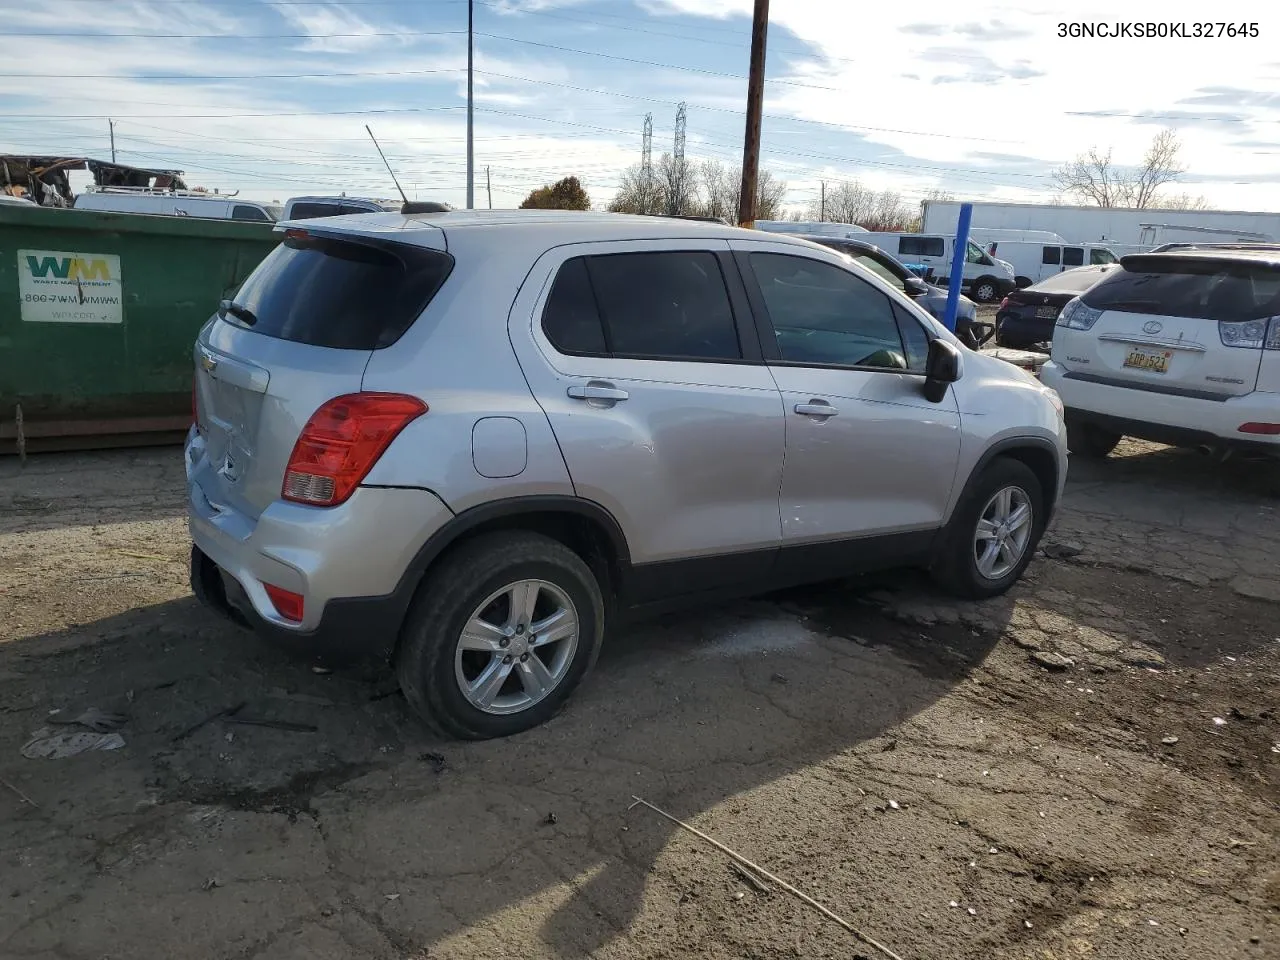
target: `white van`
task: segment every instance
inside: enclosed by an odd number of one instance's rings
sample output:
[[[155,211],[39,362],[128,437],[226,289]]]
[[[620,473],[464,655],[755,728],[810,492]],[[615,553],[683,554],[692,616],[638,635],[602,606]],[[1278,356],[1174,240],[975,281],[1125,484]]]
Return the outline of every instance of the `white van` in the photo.
[[[1060,272],[1082,266],[1095,266],[1117,263],[1119,258],[1108,245],[1097,243],[1070,244],[1063,242],[1044,243],[1037,241],[1002,241],[993,241],[986,245],[987,252],[1012,264],[1016,286],[1020,289],[1029,286]]]
[[[162,216],[183,216],[197,218],[268,222],[276,222],[283,210],[278,204],[241,199],[235,196],[176,190],[155,190],[147,188],[105,187],[92,188],[76,197],[73,206],[77,209]]]
[[[791,221],[757,220],[754,223],[755,228],[762,231],[788,234],[817,235],[837,237],[858,237],[870,233],[865,228],[849,223],[839,223],[824,221]]]
[[[954,235],[887,232],[871,232],[861,238],[874,243],[910,268],[920,266],[932,272],[933,282],[942,286],[948,285],[956,239]],[[963,275],[962,291],[979,303],[996,302],[1015,287],[1013,266],[1003,261],[995,259],[970,239],[967,244]]]

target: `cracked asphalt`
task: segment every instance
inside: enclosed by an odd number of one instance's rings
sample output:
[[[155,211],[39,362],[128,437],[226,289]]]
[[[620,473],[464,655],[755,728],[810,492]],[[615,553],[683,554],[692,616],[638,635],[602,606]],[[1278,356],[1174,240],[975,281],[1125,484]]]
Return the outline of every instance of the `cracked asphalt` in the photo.
[[[598,666],[563,714],[539,730],[503,741],[467,745],[433,740],[415,724],[388,675],[371,669],[323,675],[204,613],[188,595],[180,454],[171,448],[0,460],[0,957],[45,960],[188,958],[843,958],[881,956],[785,892],[743,879],[724,855],[631,801],[640,795],[755,860],[906,958],[1252,958],[1280,956],[1280,535],[1277,466],[1212,462],[1193,453],[1128,442],[1105,464],[1074,463],[1064,505],[1029,576],[1008,597],[976,605],[947,600],[910,572],[806,589],[653,622],[609,638]],[[73,717],[89,706],[125,714],[122,748],[56,760],[24,758],[20,750],[60,710]]]

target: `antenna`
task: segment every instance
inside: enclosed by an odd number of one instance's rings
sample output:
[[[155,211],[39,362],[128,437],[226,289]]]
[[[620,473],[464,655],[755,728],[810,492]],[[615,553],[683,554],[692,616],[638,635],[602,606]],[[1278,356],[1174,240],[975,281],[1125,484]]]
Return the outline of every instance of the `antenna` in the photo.
[[[366,129],[381,157],[396,187],[402,198],[402,201],[407,205],[409,201],[398,180],[391,166],[387,160],[369,126],[366,123]]]

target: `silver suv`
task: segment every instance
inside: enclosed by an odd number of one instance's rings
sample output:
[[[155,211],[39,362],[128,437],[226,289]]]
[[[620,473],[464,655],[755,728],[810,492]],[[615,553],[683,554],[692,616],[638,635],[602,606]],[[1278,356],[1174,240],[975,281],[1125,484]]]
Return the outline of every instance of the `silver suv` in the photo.
[[[355,652],[389,657],[410,704],[429,723],[452,736],[504,736],[539,724],[564,703],[597,657],[605,630],[633,615],[888,567],[927,566],[943,585],[967,597],[991,597],[1011,587],[1029,561],[1066,480],[1065,430],[1057,395],[1008,363],[971,352],[897,289],[832,251],[798,239],[676,219],[531,211],[349,216],[280,227],[284,240],[200,332],[196,348],[196,419],[186,446],[194,592],[206,603],[318,657]]]

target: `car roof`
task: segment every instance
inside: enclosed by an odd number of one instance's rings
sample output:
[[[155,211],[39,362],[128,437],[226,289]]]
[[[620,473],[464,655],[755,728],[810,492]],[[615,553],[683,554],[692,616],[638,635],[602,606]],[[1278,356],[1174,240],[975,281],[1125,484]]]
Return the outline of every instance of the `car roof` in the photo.
[[[1235,245],[1190,247],[1150,253],[1132,254],[1122,257],[1119,263],[1127,269],[1134,267],[1143,270],[1142,263],[1149,265],[1161,263],[1174,264],[1180,262],[1208,263],[1217,262],[1252,263],[1280,267],[1280,245]]]
[[[316,226],[310,221],[282,221],[276,226],[282,230],[292,223],[308,224],[300,229],[377,237],[428,246],[437,246],[440,235],[476,235],[493,232],[535,234],[549,247],[567,243],[646,239],[730,240],[743,239],[808,246],[809,242],[797,236],[751,230],[698,220],[610,213],[549,210],[457,210],[406,215],[395,213],[370,213],[325,219],[323,226]]]

